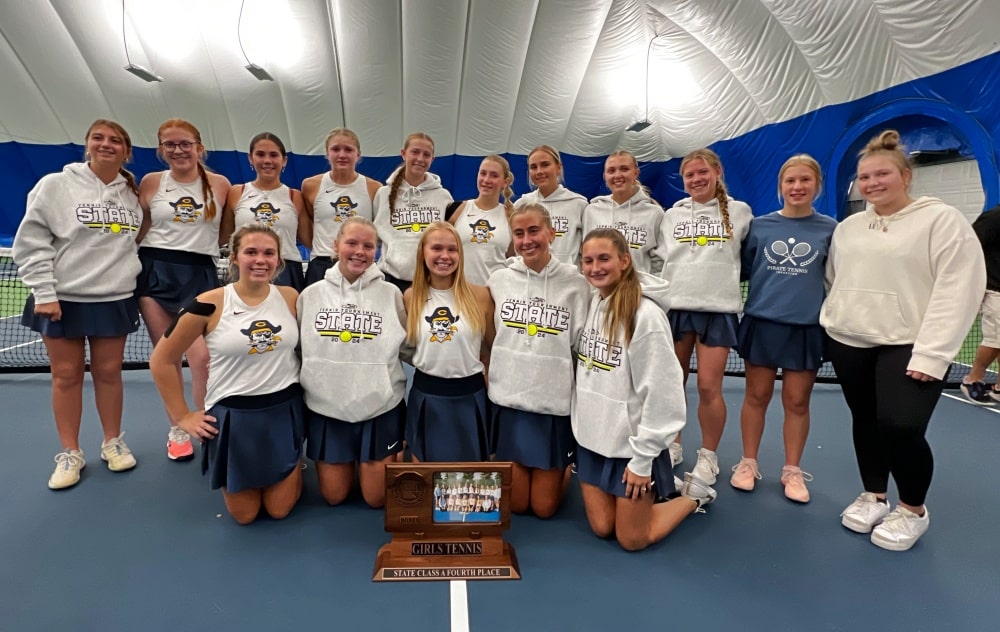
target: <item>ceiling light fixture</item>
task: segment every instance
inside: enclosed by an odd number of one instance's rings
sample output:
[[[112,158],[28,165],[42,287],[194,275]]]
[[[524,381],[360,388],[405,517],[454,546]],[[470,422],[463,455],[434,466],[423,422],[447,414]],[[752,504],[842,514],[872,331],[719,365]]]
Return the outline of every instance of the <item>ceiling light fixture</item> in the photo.
[[[649,73],[651,50],[654,42],[660,35],[654,35],[650,40],[647,49],[645,72],[645,85],[644,83],[645,94],[644,117],[640,120],[633,123],[625,129],[626,131],[633,132],[639,132],[646,129],[652,125],[649,115]]]
[[[274,81],[273,77],[262,67],[250,61],[242,44],[241,31],[242,18],[245,0],[241,0],[241,4],[237,27],[237,33],[240,49],[246,62],[245,69],[249,72],[256,78],[261,81]]]
[[[122,0],[122,27],[123,43],[127,64],[124,69],[130,73],[148,82],[162,82],[163,78],[142,66],[132,63],[128,51],[126,33],[126,25],[125,0]]]

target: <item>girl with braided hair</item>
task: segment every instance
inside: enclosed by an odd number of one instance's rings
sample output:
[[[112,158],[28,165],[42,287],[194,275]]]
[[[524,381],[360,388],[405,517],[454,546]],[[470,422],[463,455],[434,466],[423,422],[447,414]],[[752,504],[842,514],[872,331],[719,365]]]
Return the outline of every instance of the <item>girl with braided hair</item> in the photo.
[[[136,296],[151,342],[155,346],[178,313],[198,295],[219,286],[215,257],[219,255],[221,217],[231,183],[223,176],[210,172],[204,164],[206,152],[198,129],[186,120],[176,118],[165,121],[158,130],[158,155],[168,166],[168,170],[145,175],[139,187],[139,201],[143,211],[143,220],[138,239],[142,271],[137,279]],[[204,406],[208,375],[208,349],[199,337],[185,353],[192,376],[192,394],[197,405]],[[167,455],[170,460],[185,461],[194,457],[194,451],[190,436],[178,427],[175,420],[169,418],[170,426],[167,441]],[[181,375],[181,363],[175,369]]]
[[[480,195],[475,199],[449,205],[448,210],[454,210],[447,219],[457,230],[465,250],[465,275],[470,284],[485,285],[492,271],[504,268],[508,256],[513,254],[509,219],[513,210],[511,185],[514,179],[507,161],[499,155],[488,155],[481,163],[477,177],[477,187]]]
[[[677,354],[686,382],[692,355],[697,349],[698,417],[702,432],[702,445],[693,474],[713,485],[719,472],[716,453],[726,421],[726,407],[722,393],[723,376],[730,348],[737,343],[738,314],[742,303],[740,283],[741,245],[749,229],[752,213],[748,205],[729,197],[723,179],[723,169],[719,158],[711,149],[703,148],[690,153],[682,159],[680,171],[685,189],[690,196],[679,201],[665,213],[658,242],[658,254],[664,262],[661,276],[669,282],[669,317]],[[679,440],[670,446],[674,465],[683,461]]]
[[[378,265],[383,272],[387,281],[392,282],[404,292],[413,283],[414,265],[420,239],[429,225],[437,221],[444,221],[446,208],[453,200],[452,196],[441,184],[440,177],[428,171],[434,159],[435,146],[430,136],[422,132],[416,132],[408,136],[400,153],[405,163],[390,176],[387,184],[378,190],[373,201],[374,220],[382,246],[381,256]]]

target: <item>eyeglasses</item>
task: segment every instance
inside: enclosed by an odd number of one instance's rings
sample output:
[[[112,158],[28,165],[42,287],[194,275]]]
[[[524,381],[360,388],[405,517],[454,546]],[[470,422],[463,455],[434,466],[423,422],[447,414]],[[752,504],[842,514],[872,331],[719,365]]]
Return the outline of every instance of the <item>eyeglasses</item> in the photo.
[[[166,141],[158,144],[167,151],[172,151],[176,149],[180,149],[183,151],[189,151],[198,143],[194,141],[186,141],[176,142]]]

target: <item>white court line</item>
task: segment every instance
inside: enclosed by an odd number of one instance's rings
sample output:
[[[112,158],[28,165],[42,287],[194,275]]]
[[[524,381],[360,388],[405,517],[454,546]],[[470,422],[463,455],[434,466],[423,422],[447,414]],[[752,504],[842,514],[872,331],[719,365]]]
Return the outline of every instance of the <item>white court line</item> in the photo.
[[[466,580],[453,580],[449,582],[450,586],[451,618],[451,632],[469,632],[469,621],[467,591],[467,584]]]
[[[972,406],[978,409],[985,410],[996,414],[1000,414],[1000,410],[995,407],[985,406],[980,406],[973,404],[967,400],[963,397],[954,395],[947,393],[942,393],[943,396],[953,399],[967,405]]]
[[[41,338],[35,340],[0,349],[0,353],[6,352],[17,348],[37,343],[42,342]]]

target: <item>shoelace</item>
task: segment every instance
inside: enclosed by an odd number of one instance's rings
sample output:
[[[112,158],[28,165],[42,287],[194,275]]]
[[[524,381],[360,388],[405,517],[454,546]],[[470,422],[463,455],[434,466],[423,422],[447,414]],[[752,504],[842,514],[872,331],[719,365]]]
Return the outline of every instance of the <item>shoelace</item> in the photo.
[[[747,470],[751,470],[755,479],[762,480],[762,476],[759,471],[756,461],[751,459],[743,458],[737,465],[733,466],[732,471],[737,474],[746,474]]]
[[[61,452],[54,457],[55,463],[64,470],[68,470],[72,464],[74,465],[81,460],[79,456],[65,452]]]
[[[122,434],[109,440],[102,446],[102,450],[113,449],[117,455],[130,454],[130,450],[125,445],[122,439],[124,432]]]
[[[782,476],[782,480],[787,483],[790,479],[799,478],[801,483],[814,481],[813,475],[800,469],[787,469],[783,468]]]
[[[184,443],[190,441],[190,435],[178,426],[172,426],[168,433],[168,440],[174,443]]]

